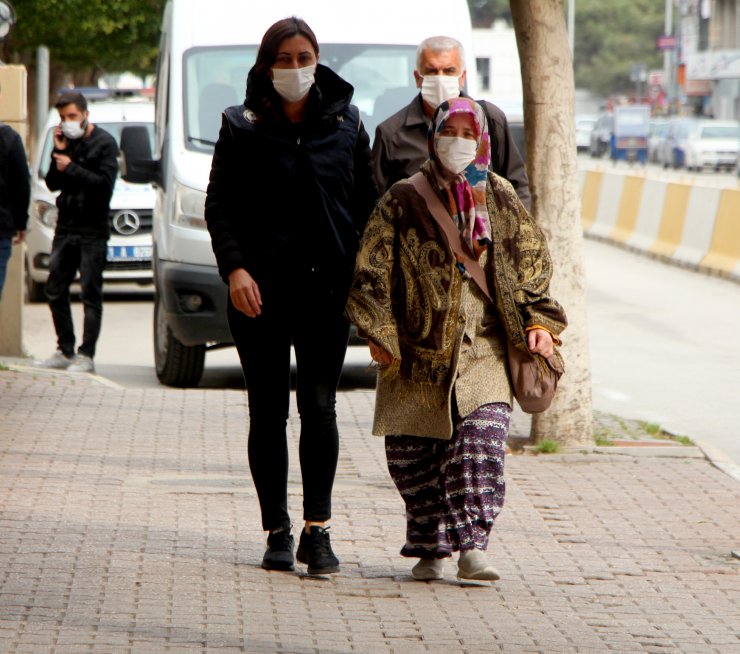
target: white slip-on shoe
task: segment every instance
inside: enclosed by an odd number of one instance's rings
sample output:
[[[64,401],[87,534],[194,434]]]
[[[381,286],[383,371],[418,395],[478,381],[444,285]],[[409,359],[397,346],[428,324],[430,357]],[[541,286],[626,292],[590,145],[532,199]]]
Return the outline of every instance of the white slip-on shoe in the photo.
[[[443,579],[444,559],[420,559],[418,563],[414,565],[411,571],[414,579],[426,581]]]
[[[485,553],[480,550],[475,549],[469,550],[461,551],[458,563],[458,569],[457,578],[480,581],[494,581],[500,579],[500,575],[494,566],[490,564]]]
[[[95,371],[93,359],[83,354],[77,354],[72,363],[67,368],[68,371],[73,372],[81,372],[94,373]]]
[[[45,360],[38,361],[34,364],[40,367],[52,369],[57,369],[61,370],[68,369],[70,365],[74,362],[74,357],[68,357],[63,354],[61,350],[57,350],[52,356]]]

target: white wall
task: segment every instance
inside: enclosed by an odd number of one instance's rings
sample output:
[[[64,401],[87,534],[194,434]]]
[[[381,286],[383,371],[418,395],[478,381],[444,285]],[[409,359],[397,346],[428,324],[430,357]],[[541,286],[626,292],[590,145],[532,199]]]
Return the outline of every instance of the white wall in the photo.
[[[466,53],[468,76],[476,75],[476,58],[489,58],[490,80],[490,88],[485,88],[478,77],[479,98],[488,100],[500,106],[507,113],[521,113],[522,99],[522,87],[520,65],[514,30],[503,21],[497,21],[489,28],[473,28],[473,43],[474,53]]]

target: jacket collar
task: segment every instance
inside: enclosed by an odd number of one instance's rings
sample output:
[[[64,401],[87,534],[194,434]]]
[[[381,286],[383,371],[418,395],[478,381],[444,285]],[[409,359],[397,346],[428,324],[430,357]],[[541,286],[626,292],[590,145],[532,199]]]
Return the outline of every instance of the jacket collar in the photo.
[[[428,128],[431,122],[424,112],[421,93],[418,93],[407,107],[405,122],[405,127],[414,127],[422,125]],[[469,97],[466,93],[461,91],[460,96],[463,97]]]

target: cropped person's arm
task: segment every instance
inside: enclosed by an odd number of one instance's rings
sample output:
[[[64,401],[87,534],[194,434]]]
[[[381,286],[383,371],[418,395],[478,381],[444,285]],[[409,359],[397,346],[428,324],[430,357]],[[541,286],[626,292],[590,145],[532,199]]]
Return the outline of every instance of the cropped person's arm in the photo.
[[[369,144],[369,137],[363,125],[360,124],[358,135],[353,155],[354,179],[354,187],[352,212],[354,225],[358,235],[362,235],[369,217],[378,200],[378,192],[373,175],[371,152]]]

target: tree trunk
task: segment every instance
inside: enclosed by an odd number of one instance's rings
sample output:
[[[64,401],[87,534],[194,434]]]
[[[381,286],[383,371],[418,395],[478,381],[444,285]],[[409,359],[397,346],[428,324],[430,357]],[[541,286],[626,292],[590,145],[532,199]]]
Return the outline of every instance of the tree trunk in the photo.
[[[554,267],[551,289],[553,296],[564,306],[570,324],[563,336],[562,352],[566,363],[566,370],[550,410],[533,416],[531,437],[535,442],[547,438],[566,446],[593,444],[590,360],[587,329],[585,277],[582,250],[583,240],[581,223],[575,139],[574,86],[572,59],[567,36],[563,0],[510,0],[522,71],[529,180],[532,193],[532,214],[547,236]]]

